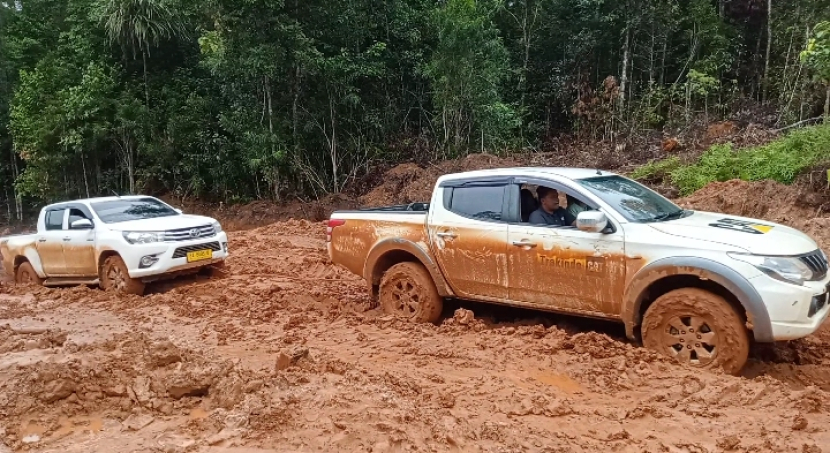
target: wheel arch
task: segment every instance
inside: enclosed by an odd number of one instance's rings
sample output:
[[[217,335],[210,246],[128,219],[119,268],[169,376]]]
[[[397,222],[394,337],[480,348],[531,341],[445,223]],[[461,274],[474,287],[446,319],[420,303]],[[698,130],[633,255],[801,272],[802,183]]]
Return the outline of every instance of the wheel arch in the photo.
[[[99,278],[103,269],[104,264],[109,257],[114,256],[121,256],[117,251],[110,249],[106,249],[99,252],[97,264]]]
[[[372,297],[376,298],[379,284],[384,272],[394,265],[403,262],[416,262],[424,266],[432,278],[440,296],[450,298],[453,294],[436,263],[431,257],[426,246],[408,240],[397,238],[391,238],[379,242],[371,249],[364,266],[363,276],[369,286]]]
[[[15,256],[13,262],[13,275],[16,275],[16,272],[20,265],[26,262],[30,263],[37,275],[41,278],[45,278],[47,277],[41,260],[36,248],[32,246],[25,248],[23,251]]]
[[[687,287],[695,287],[708,290],[725,298],[746,321],[747,328],[751,331],[756,341],[763,342],[773,341],[771,324],[768,311],[761,297],[749,281],[740,274],[727,266],[710,259],[697,257],[671,257],[652,262],[637,272],[627,287],[624,297],[622,314],[627,336],[631,339],[637,338],[643,315],[650,304],[658,297],[671,290]]]
[[[13,269],[16,273],[16,271],[23,263],[30,262],[28,258],[26,256],[22,255],[18,255],[14,257],[13,265]]]

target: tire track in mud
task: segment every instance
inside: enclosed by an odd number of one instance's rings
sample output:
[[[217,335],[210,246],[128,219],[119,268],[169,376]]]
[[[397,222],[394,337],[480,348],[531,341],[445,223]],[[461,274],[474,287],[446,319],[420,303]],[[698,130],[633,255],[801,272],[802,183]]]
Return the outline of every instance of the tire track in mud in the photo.
[[[89,451],[89,441],[102,451],[109,446],[147,451],[149,444],[164,451],[207,451],[209,445],[337,451],[525,451],[534,452],[643,451],[814,451],[830,444],[828,406],[828,331],[788,344],[754,350],[745,378],[700,372],[675,365],[647,350],[624,341],[612,326],[521,310],[490,310],[481,304],[463,304],[437,325],[414,325],[388,317],[368,305],[363,280],[327,262],[323,225],[302,221],[291,221],[232,235],[228,274],[221,278],[196,277],[151,285],[147,297],[119,296],[88,288],[52,289],[0,285],[0,336],[0,423],[6,432],[0,438],[13,449]]]

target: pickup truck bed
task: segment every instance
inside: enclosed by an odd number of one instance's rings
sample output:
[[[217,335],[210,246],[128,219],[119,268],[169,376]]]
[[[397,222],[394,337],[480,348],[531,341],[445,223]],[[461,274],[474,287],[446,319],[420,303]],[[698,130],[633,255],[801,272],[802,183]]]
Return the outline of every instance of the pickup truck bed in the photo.
[[[330,221],[328,229],[329,235],[336,226],[348,224],[348,234],[337,234],[330,242],[330,255],[332,260],[354,273],[363,277],[377,286],[382,275],[372,273],[373,266],[367,266],[368,262],[375,260],[389,252],[393,252],[410,243],[417,244],[426,249],[428,238],[426,232],[427,211],[409,211],[405,205],[350,211],[338,211],[338,220]],[[384,259],[395,260],[394,253]],[[377,296],[376,288],[372,290],[373,297]]]

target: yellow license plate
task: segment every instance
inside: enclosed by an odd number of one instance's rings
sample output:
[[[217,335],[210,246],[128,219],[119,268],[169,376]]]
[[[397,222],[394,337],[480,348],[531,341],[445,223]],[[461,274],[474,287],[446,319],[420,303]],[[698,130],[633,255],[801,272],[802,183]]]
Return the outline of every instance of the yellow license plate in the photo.
[[[191,262],[208,259],[212,259],[212,250],[208,249],[206,250],[202,250],[190,252],[187,253],[187,262]]]

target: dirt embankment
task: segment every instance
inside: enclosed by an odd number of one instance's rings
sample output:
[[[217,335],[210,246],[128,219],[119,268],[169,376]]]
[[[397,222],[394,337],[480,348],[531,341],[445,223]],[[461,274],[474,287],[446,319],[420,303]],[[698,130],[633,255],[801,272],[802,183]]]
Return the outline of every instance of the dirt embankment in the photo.
[[[14,451],[66,452],[115,451],[204,452],[371,451],[593,452],[597,451],[678,452],[830,452],[830,372],[830,332],[826,329],[804,340],[754,350],[743,378],[700,372],[675,365],[625,340],[616,326],[524,311],[495,311],[483,304],[449,308],[440,325],[414,325],[392,319],[369,307],[362,280],[327,262],[322,222],[289,221],[231,234],[230,272],[223,278],[198,278],[151,285],[147,297],[121,297],[89,288],[49,289],[0,284],[0,441]],[[739,214],[755,214],[765,207],[740,202],[740,193],[751,195],[764,187],[732,183],[683,201],[693,206]],[[806,217],[806,210],[775,208],[788,189],[772,185],[765,217],[789,223]]]

